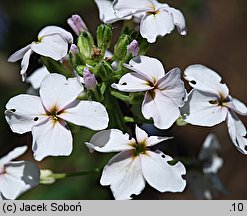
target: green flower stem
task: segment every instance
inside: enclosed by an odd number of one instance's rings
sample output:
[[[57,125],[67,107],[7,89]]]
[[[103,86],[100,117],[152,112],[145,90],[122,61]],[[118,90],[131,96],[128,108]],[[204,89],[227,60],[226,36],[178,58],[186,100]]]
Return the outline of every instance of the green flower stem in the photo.
[[[110,118],[109,127],[110,128],[117,128],[121,130],[126,132],[127,130],[125,123],[123,114],[118,103],[117,98],[111,95],[111,87],[109,86],[106,87],[105,95],[105,99],[103,102],[106,108]]]
[[[57,180],[59,179],[63,179],[67,177],[83,176],[85,175],[92,174],[96,174],[100,173],[100,169],[99,168],[95,168],[95,169],[87,171],[84,171],[72,173],[54,173],[48,176]]]
[[[135,123],[135,119],[132,117],[125,116],[124,119],[125,122],[128,123]]]
[[[183,115],[182,117],[181,115],[176,121],[177,126],[181,126],[182,127],[183,126],[187,126],[188,124],[184,119]]]
[[[124,116],[124,119],[125,123],[132,123],[143,124],[144,123],[153,124],[153,121],[152,120],[142,119],[135,118],[127,116]]]
[[[123,131],[127,131],[126,126],[125,124],[123,115],[119,105],[116,99],[117,98],[112,97],[111,103],[112,105],[111,109],[109,111],[109,115],[111,116],[111,120],[115,122],[113,123],[115,126],[116,127]]]
[[[123,101],[128,102],[129,102],[129,96],[127,95],[125,95],[119,92],[115,91],[111,91],[111,95],[112,95],[117,98]]]
[[[71,173],[66,174],[66,177],[69,177],[82,176],[90,174],[96,174],[100,173],[100,169],[99,168],[95,168],[95,169],[87,171],[83,171],[79,172]]]
[[[103,97],[100,93],[97,88],[93,89],[88,90],[88,94],[94,97],[92,98],[99,102],[102,102],[104,98]]]

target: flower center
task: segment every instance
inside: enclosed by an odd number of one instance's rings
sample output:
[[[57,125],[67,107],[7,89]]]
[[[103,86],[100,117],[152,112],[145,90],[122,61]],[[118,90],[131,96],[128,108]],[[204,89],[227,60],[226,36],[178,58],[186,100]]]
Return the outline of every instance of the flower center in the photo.
[[[0,175],[2,175],[6,173],[5,167],[3,166],[4,167],[0,167]]]
[[[154,79],[153,83],[152,81],[148,81],[148,84],[147,85],[151,87],[153,87],[153,89],[149,90],[147,91],[149,92],[147,92],[152,99],[154,99],[156,94],[155,91],[155,89],[157,89],[156,81],[157,82],[155,78],[152,79]]]
[[[148,91],[148,95],[153,99],[155,98],[156,92],[155,94],[155,89],[150,90]]]
[[[147,7],[151,9],[145,13],[147,14],[150,15],[155,15],[159,13],[161,11],[157,10],[156,9],[154,4],[152,4],[147,6]]]
[[[34,41],[35,44],[38,44],[42,42],[42,37],[40,37],[39,36],[38,41]]]
[[[146,152],[148,149],[147,150],[145,142],[140,143],[136,143],[136,142],[130,145],[133,147],[134,147],[133,152],[133,157],[137,157],[138,156],[141,154],[146,154]]]
[[[48,113],[46,114],[52,118],[54,122],[59,121],[60,117],[59,119],[59,115],[63,112],[63,110],[57,111],[59,110],[55,104],[50,110],[51,111],[46,112]]]
[[[220,96],[218,99],[214,100],[210,100],[209,103],[214,105],[223,106],[221,107],[225,106],[227,106],[225,105],[231,101],[231,99],[227,96],[228,97],[224,97],[221,93]]]
[[[155,10],[153,11],[147,11],[146,14],[150,15],[154,15],[154,16],[160,13],[160,11],[159,10]]]

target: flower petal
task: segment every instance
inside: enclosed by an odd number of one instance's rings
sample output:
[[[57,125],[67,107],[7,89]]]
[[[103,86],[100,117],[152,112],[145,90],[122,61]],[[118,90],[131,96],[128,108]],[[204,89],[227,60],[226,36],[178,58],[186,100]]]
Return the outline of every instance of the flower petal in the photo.
[[[136,125],[135,130],[136,137],[137,143],[140,143],[138,144],[145,142],[148,138],[148,134],[143,130]]]
[[[178,26],[177,27],[178,32],[182,35],[186,35],[187,33],[186,25],[185,23],[185,19],[183,15],[180,11],[176,9],[171,7],[168,7],[163,10],[166,10],[170,13],[172,14],[173,18],[174,25]]]
[[[207,164],[207,166],[204,166],[203,169],[203,173],[209,174],[214,173],[215,175],[218,171],[223,165],[223,159],[216,155],[214,155],[211,159],[210,164]]]
[[[71,154],[72,150],[72,135],[70,131],[66,127],[66,126],[65,122],[61,121],[55,121],[50,118],[47,121],[33,127],[32,130],[33,140],[33,144],[32,148],[34,152],[34,157],[37,161],[41,161],[44,158],[48,156],[67,156]]]
[[[23,57],[27,51],[31,49],[31,44],[28,45],[12,54],[8,59],[8,62],[15,62],[23,58]]]
[[[174,165],[170,165],[167,163],[173,159],[170,156],[166,155],[159,151],[154,152],[148,151],[146,155],[141,155],[141,167],[143,175],[145,179],[149,184],[151,186],[161,192],[182,192],[184,189],[186,185],[186,181],[181,176],[186,174],[186,171],[184,165],[180,162],[178,162]]]
[[[174,28],[173,18],[171,14],[166,11],[159,11],[159,12],[154,15],[155,14],[147,14],[142,18],[140,26],[140,32],[142,36],[142,37],[147,39],[149,43],[153,43],[155,42],[157,37],[160,36],[164,36],[167,34],[171,33],[171,32]]]
[[[130,60],[129,65],[125,64],[125,67],[131,70],[136,72],[142,76],[142,77],[148,81],[152,82],[153,84],[165,75],[164,67],[163,66],[161,62],[157,59],[145,56],[138,56]]]
[[[36,70],[27,78],[27,82],[31,84],[34,90],[35,89],[39,89],[41,84],[41,83],[46,76],[50,74],[50,73],[45,66],[42,67]]]
[[[179,68],[175,68],[170,71],[163,77],[157,82],[157,87],[161,92],[162,90],[162,94],[165,95],[174,101],[177,105],[177,106],[181,107],[184,105],[184,101],[186,96],[186,90],[185,90],[183,81],[181,79],[181,72]]]
[[[152,136],[148,137],[148,138],[145,143],[147,147],[150,147],[162,142],[166,140],[172,139],[174,137],[165,137],[155,136]]]
[[[100,184],[104,186],[110,185],[113,195],[117,200],[130,199],[132,194],[139,195],[145,186],[145,182],[141,171],[140,162],[139,158],[132,159],[130,151],[126,151],[118,154],[112,158],[104,168],[100,181]]]
[[[58,117],[59,117],[67,121],[77,125],[82,126],[89,128],[93,130],[101,130],[107,128],[109,120],[109,118],[107,112],[105,108],[101,103],[92,101],[75,101],[75,102],[70,105],[70,106],[66,108],[65,112],[61,113]]]
[[[124,18],[118,17],[115,14],[115,10],[114,12],[112,1],[110,0],[95,0],[95,2],[97,5],[99,10],[100,16],[100,20],[104,22],[105,23],[113,23],[120,20],[126,20],[131,19],[132,16],[128,16]]]
[[[62,75],[54,73],[51,74],[46,76],[41,84],[40,91],[40,96],[43,104],[45,108],[49,111],[53,109],[56,107],[58,112],[64,108],[75,100],[83,90],[83,88],[77,78],[72,78],[66,79],[66,77]]]
[[[152,11],[154,7],[152,0],[134,0],[136,1],[128,0],[115,0],[113,3],[113,7],[116,12],[116,16],[119,17],[124,17],[138,13],[146,11]]]
[[[49,57],[57,61],[60,60],[66,56],[68,51],[68,43],[61,35],[57,34],[53,34],[53,35],[46,36],[42,38],[41,42],[35,43],[37,42],[33,42],[31,45],[32,50],[38,54],[42,55],[43,56]]]
[[[17,147],[13,150],[11,151],[5,156],[0,159],[0,166],[2,166],[8,163],[14,159],[20,156],[26,152],[27,148],[27,146],[20,146],[22,147]]]
[[[25,81],[26,76],[26,72],[28,68],[29,64],[30,57],[32,53],[32,51],[30,48],[24,55],[22,60],[21,63],[21,69],[20,73],[22,77],[22,81]]]
[[[229,90],[225,84],[221,84],[221,77],[214,71],[202,65],[192,65],[188,67],[187,67],[184,73],[185,77],[185,79],[189,81],[189,83],[193,88],[198,90],[203,91],[214,94],[218,96],[223,96],[226,98],[229,94]]]
[[[21,191],[25,188],[25,184],[23,182],[8,174],[5,174],[0,176],[0,189],[3,196],[7,199],[15,199],[20,195]]]
[[[39,178],[40,172],[38,168],[34,163],[27,161],[20,161],[16,162],[12,162],[6,165],[5,167],[6,173],[0,176],[0,190],[3,196],[8,199],[16,199],[19,195],[32,188],[39,184]]]
[[[10,99],[6,105],[5,117],[12,131],[16,133],[22,134],[31,131],[31,129],[34,125],[39,123],[47,117],[45,116],[46,112],[43,107],[41,102],[40,97],[25,94],[21,94]]]
[[[233,143],[240,152],[244,154],[247,154],[247,138],[245,137],[246,135],[246,129],[244,125],[233,111],[229,111],[227,115],[227,125],[229,134]]]
[[[153,89],[153,87],[150,87],[148,82],[147,81],[144,77],[137,73],[128,73],[121,77],[120,81],[119,79],[119,84],[115,84],[115,83],[111,85],[113,89],[114,88],[120,90],[118,91],[130,92],[134,92],[145,91]]]
[[[71,33],[67,31],[60,27],[56,26],[48,26],[44,28],[39,32],[38,37],[38,39],[41,40],[45,37],[48,36],[52,36],[56,34],[58,34],[66,41],[71,44],[73,43],[73,37]]]
[[[101,152],[117,152],[121,151],[130,150],[134,148],[129,144],[136,141],[132,138],[130,141],[130,138],[128,134],[123,134],[123,132],[117,129],[109,129],[111,130],[107,130],[101,131],[97,133],[92,137],[90,141],[85,143],[88,148],[89,148],[90,152],[93,152],[95,150]]]
[[[234,111],[241,115],[242,115],[246,116],[247,114],[247,109],[246,105],[237,99],[236,98],[232,98],[232,102],[234,106],[233,107]]]
[[[142,112],[143,116],[147,119],[153,118],[155,126],[160,129],[166,129],[170,127],[177,120],[180,115],[180,112],[178,107],[173,101],[173,100],[168,97],[158,90],[156,88],[155,92],[151,93],[151,94],[147,92],[143,101],[142,106]]]
[[[185,117],[185,121],[193,125],[206,126],[210,127],[220,123],[226,119],[227,114],[228,110],[227,107],[223,107],[218,105],[219,104],[211,104],[210,101],[213,101],[217,99],[217,98],[214,94],[202,92],[200,91],[194,90],[192,90],[188,97],[188,101],[184,104],[186,105],[181,109],[181,111]]]

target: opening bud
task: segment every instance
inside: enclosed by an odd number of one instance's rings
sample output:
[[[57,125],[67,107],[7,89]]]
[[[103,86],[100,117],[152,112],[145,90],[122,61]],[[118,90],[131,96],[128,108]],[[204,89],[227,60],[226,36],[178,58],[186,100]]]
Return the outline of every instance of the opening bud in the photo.
[[[75,33],[75,34],[79,36],[82,32],[87,31],[88,31],[87,27],[82,19],[79,15],[75,14],[76,15],[72,15],[72,17],[68,19],[67,18],[67,23],[68,23]]]
[[[85,88],[88,90],[91,89],[95,89],[96,87],[97,82],[94,74],[92,74],[88,68],[84,68],[83,75]]]
[[[70,48],[70,51],[73,57],[77,56],[75,55],[78,54],[79,51],[77,46],[74,44],[72,44]]]
[[[137,41],[135,40],[133,40],[127,47],[128,52],[132,54],[133,57],[138,56],[139,50],[139,45]]]

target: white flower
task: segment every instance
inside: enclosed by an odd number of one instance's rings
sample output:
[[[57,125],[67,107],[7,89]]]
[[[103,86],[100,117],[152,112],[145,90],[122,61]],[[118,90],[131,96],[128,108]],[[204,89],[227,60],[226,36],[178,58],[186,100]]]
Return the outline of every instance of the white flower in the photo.
[[[129,63],[129,65],[125,65],[125,67],[135,72],[133,72],[126,74],[120,79],[119,84],[112,84],[112,87],[117,89],[121,91],[130,92],[136,92],[145,91],[145,97],[142,104],[142,112],[143,116],[147,119],[153,118],[154,124],[157,128],[164,129],[168,128],[177,120],[180,115],[179,107],[183,106],[186,93],[183,82],[180,78],[181,74],[180,70],[176,68],[165,74],[164,69],[160,61],[154,58],[143,56],[139,56],[132,59]]]
[[[197,199],[211,199],[216,196],[220,192],[226,194],[227,192],[218,174],[218,170],[222,167],[223,163],[223,159],[218,155],[218,150],[220,149],[220,145],[217,138],[214,134],[209,134],[206,138],[203,144],[199,153],[198,159],[202,166],[202,172],[198,170],[192,170],[187,173],[188,187],[192,189]]]
[[[188,97],[188,101],[182,111],[186,115],[185,120],[187,122],[194,125],[205,126],[213,126],[222,122],[226,120],[230,136],[234,144],[240,152],[247,155],[247,139],[245,138],[246,132],[245,126],[243,124],[237,116],[235,112],[241,115],[247,116],[247,107],[243,103],[229,95],[229,90],[226,85],[221,83],[221,77],[217,73],[206,67],[202,65],[193,65],[188,67],[185,71],[185,77],[189,82],[190,85],[195,89],[191,91]]]
[[[145,181],[147,181],[149,185],[161,192],[179,192],[183,191],[186,185],[186,181],[180,176],[185,175],[186,171],[181,161],[172,166],[167,163],[173,159],[169,156],[164,154],[160,151],[153,152],[149,148],[165,140],[170,139],[167,137],[162,137],[152,136],[148,137],[147,133],[136,126],[136,138],[129,139],[129,134],[124,134],[120,131],[116,129],[107,130],[96,133],[91,139],[89,143],[85,143],[91,151],[94,150],[101,152],[121,152],[112,158],[104,168],[100,181],[101,185],[106,186],[110,185],[112,191],[115,199],[130,199],[132,194],[139,195],[145,186]]]
[[[20,195],[26,191],[34,187],[39,184],[40,171],[39,170],[37,166],[33,163],[29,161],[15,161],[13,162],[12,160],[18,157],[24,153],[27,149],[27,146],[21,146],[23,147],[18,147],[13,150],[8,154],[0,159],[0,200],[3,199],[15,199]]]
[[[10,62],[15,62],[21,59],[22,59],[21,66],[21,70],[20,75],[21,73],[23,81],[25,80],[26,76],[26,72],[28,68],[30,56],[34,52],[43,56],[49,57],[57,61],[63,59],[61,58],[65,57],[68,51],[68,43],[73,43],[73,39],[72,34],[59,27],[55,26],[47,26],[40,31],[38,35],[38,40],[37,42],[33,42],[25,47],[19,50],[10,56],[8,60]]]
[[[40,97],[25,94],[19,95],[10,99],[6,106],[5,117],[13,132],[21,134],[31,131],[33,136],[33,150],[35,159],[39,161],[48,156],[69,155],[72,150],[72,136],[70,131],[66,126],[66,121],[67,121],[80,126],[84,126],[94,130],[106,129],[109,120],[108,115],[104,106],[97,102],[91,101],[78,101],[77,98],[83,90],[82,86],[79,82],[77,78],[69,78],[68,80],[62,75],[53,73],[45,77],[40,88]]]
[[[121,20],[126,20],[131,19],[132,16],[124,17],[126,18],[120,18],[115,15],[115,10],[114,12],[112,1],[110,0],[95,0],[96,3],[98,7],[100,15],[100,19],[105,23],[112,23]]]
[[[213,173],[211,174],[216,174],[223,164],[223,160],[220,156],[219,158],[217,151],[220,149],[220,145],[217,138],[214,134],[209,134],[206,138],[203,144],[199,154],[199,160],[203,162],[203,173],[208,174]]]
[[[140,20],[140,32],[143,38],[145,38],[151,43],[155,43],[157,36],[164,36],[170,33],[176,25],[178,30],[181,35],[186,35],[186,29],[185,20],[183,14],[178,10],[174,8],[170,7],[166,4],[157,2],[156,0],[115,0],[113,3],[113,7],[115,11],[115,16],[121,18],[125,18],[131,16],[137,16]],[[114,18],[111,22],[115,22]]]

